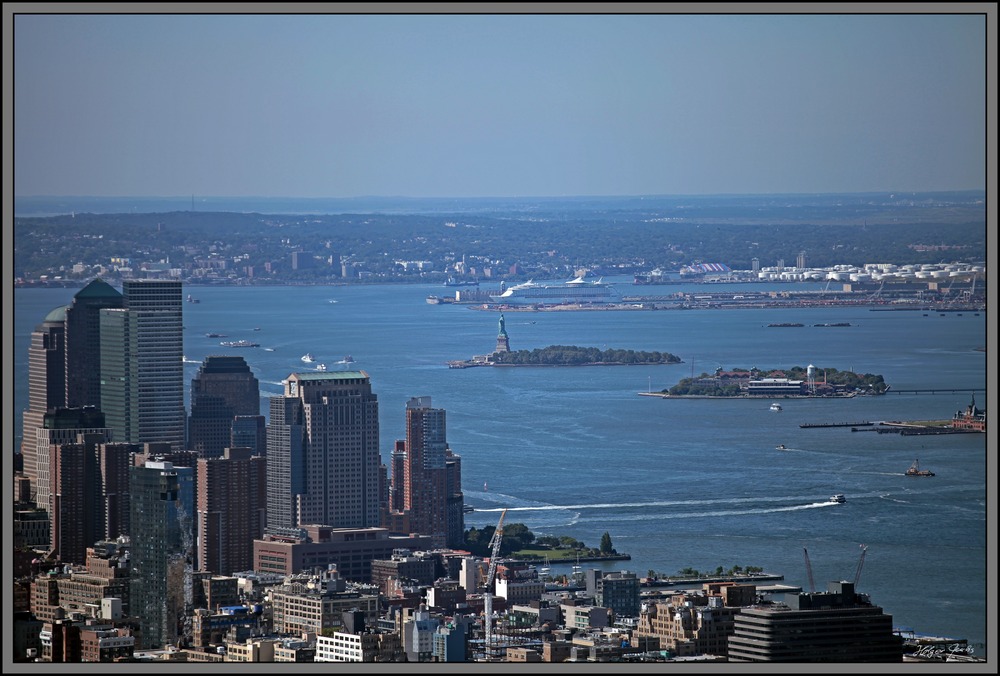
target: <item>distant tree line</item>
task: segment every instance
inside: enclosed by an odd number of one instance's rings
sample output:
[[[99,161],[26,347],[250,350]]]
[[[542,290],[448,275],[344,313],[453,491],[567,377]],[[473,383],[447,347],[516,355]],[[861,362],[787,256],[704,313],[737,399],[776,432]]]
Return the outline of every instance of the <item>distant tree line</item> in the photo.
[[[584,542],[570,536],[545,536],[537,537],[522,523],[509,523],[503,526],[503,536],[501,541],[500,556],[509,556],[525,549],[560,550],[572,550],[581,556],[593,557],[603,555],[614,555],[618,553],[614,547],[609,532],[603,533],[599,548],[587,547]],[[491,553],[490,542],[497,528],[491,525],[481,529],[471,528],[466,530],[464,547],[475,556],[488,557]]]
[[[425,273],[404,273],[393,260],[429,260],[435,273],[444,277],[448,265],[465,258],[479,267],[491,267],[496,278],[515,278],[509,269],[517,263],[526,279],[547,273],[557,276],[584,266],[596,274],[628,273],[659,268],[667,270],[698,262],[722,262],[735,269],[750,269],[755,257],[765,268],[782,260],[791,266],[800,252],[805,252],[808,266],[927,263],[984,261],[986,252],[985,201],[978,193],[957,193],[881,203],[865,196],[815,196],[780,199],[756,197],[661,200],[653,209],[648,201],[620,201],[610,208],[570,208],[542,202],[528,214],[512,210],[501,213],[375,213],[296,215],[184,211],[164,213],[77,214],[46,217],[14,217],[14,276],[33,276],[71,268],[75,263],[107,265],[110,257],[121,256],[144,260],[169,260],[172,267],[184,269],[209,252],[227,258],[236,270],[250,265],[260,271],[265,264],[286,260],[293,250],[322,256],[335,255],[387,279],[418,279]],[[293,270],[285,264],[279,275],[321,282],[339,274],[336,269]]]

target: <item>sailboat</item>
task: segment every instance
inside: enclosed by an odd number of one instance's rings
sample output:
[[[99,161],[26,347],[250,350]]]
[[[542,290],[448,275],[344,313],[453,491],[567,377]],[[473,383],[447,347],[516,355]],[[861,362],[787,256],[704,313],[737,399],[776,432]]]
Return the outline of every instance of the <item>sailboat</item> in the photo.
[[[486,491],[488,490],[488,486],[486,482],[484,482],[484,485],[483,490]]]
[[[546,556],[544,562],[543,566],[538,570],[539,574],[544,575],[548,575],[551,570],[549,557]]]

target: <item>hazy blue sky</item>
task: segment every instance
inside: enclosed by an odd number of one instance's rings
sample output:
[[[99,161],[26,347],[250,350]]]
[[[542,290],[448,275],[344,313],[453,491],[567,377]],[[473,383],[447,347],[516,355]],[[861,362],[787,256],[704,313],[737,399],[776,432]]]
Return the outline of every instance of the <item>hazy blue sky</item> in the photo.
[[[103,16],[17,15],[14,24],[14,190],[17,195],[168,196],[522,196],[958,190],[986,188],[986,17],[970,15],[784,16],[657,15],[433,15]]]

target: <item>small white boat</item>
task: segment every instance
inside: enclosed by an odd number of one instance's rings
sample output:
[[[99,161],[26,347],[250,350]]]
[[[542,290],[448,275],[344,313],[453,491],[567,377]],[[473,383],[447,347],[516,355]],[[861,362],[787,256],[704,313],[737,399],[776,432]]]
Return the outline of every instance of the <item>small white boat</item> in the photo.
[[[307,353],[301,357],[301,361],[306,363],[310,363],[314,361],[315,360],[314,356],[310,353]]]
[[[326,364],[322,363],[315,365],[315,369],[318,371],[325,371],[328,369],[327,368]]]
[[[845,503],[847,498],[842,494],[835,494],[830,497],[829,501],[833,503]]]
[[[782,411],[783,409],[781,405],[776,402],[775,402],[771,404],[770,409],[772,411]]]

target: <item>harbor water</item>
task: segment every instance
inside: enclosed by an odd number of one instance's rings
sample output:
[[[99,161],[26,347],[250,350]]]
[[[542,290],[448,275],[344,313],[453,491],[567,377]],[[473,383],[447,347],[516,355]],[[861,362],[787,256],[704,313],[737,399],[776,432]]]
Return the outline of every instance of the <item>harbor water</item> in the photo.
[[[986,409],[986,313],[876,312],[864,307],[781,309],[537,312],[509,312],[503,315],[512,350],[564,345],[670,352],[684,360],[674,365],[449,369],[446,363],[494,351],[500,314],[463,305],[428,305],[425,297],[453,292],[438,285],[277,287],[188,287],[201,302],[184,304],[185,391],[206,355],[242,355],[260,381],[262,414],[288,374],[314,368],[299,358],[309,352],[329,370],[365,370],[379,399],[382,460],[387,464],[395,440],[405,435],[405,403],[412,396],[430,396],[434,407],[446,409],[448,443],[461,458],[468,527],[493,526],[505,508],[508,522],[524,523],[537,535],[568,535],[596,547],[605,531],[630,560],[582,566],[670,574],[689,567],[705,572],[757,565],[809,590],[803,551],[807,548],[817,589],[836,579],[852,581],[900,625],[922,633],[968,639],[977,655],[986,655],[987,532],[987,446],[984,434],[913,436],[852,432],[850,427],[802,428],[807,423],[948,419],[971,403]],[[889,394],[839,399],[782,399],[782,411],[770,411],[771,400],[667,399],[639,395],[669,387],[685,377],[719,369],[809,366],[884,375]],[[19,441],[21,413],[27,404],[27,348],[31,332],[53,308],[69,303],[77,289],[17,289],[16,294],[13,369],[15,426],[5,426]],[[935,477],[907,477],[904,472],[916,460]],[[259,342],[260,348],[225,348],[220,340]],[[935,393],[897,394],[891,390],[935,389]],[[804,326],[778,329],[767,324],[791,322]],[[863,569],[858,569],[862,544],[868,547]],[[846,503],[831,503],[832,494],[845,494]],[[628,295],[639,292],[622,278]],[[684,289],[666,286],[663,295]]]

